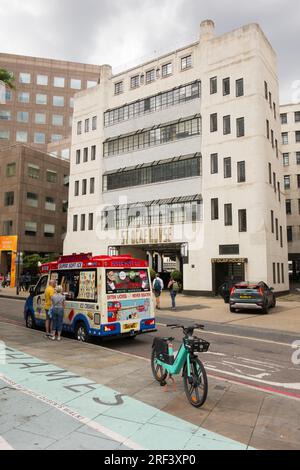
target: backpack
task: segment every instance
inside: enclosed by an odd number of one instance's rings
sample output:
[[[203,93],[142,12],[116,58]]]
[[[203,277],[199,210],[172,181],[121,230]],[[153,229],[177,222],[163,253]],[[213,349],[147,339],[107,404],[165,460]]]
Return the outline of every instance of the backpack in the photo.
[[[179,286],[177,282],[175,281],[174,281],[172,286],[172,290],[175,292],[179,292]]]
[[[154,289],[155,291],[159,291],[163,290],[161,288],[161,284],[159,280],[157,278],[154,283]]]

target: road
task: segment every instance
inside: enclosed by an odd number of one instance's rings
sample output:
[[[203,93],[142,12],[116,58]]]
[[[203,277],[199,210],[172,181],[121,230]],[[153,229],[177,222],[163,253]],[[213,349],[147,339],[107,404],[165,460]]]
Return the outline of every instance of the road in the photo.
[[[274,393],[300,400],[300,361],[298,365],[293,363],[292,356],[300,359],[300,353],[291,347],[294,341],[300,340],[296,335],[282,334],[266,330],[255,331],[251,328],[230,326],[206,322],[204,331],[195,333],[211,343],[209,352],[201,355],[210,376],[243,384],[247,386],[270,391]],[[117,350],[140,357],[149,358],[151,353],[151,346],[154,336],[174,336],[174,349],[179,350],[182,336],[181,330],[171,330],[164,325],[170,323],[191,324],[191,320],[185,319],[183,314],[175,320],[164,315],[157,315],[158,329],[157,333],[151,333],[132,339],[124,339],[101,342],[102,346],[110,349]],[[0,299],[0,321],[23,326],[23,301]]]

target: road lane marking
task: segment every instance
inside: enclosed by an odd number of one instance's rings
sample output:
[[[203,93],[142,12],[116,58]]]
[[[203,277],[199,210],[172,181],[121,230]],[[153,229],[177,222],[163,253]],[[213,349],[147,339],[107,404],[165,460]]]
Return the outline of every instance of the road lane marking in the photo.
[[[12,446],[11,447],[9,443],[8,445],[8,443],[4,438],[0,436],[0,451],[5,450],[14,450]]]

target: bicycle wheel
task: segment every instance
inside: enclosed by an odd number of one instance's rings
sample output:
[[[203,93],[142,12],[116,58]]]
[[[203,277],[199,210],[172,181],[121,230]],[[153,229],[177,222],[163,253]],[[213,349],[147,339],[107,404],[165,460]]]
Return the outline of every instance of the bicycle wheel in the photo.
[[[156,381],[160,382],[162,384],[165,380],[167,377],[168,373],[161,365],[155,364],[155,360],[157,359],[157,356],[155,348],[152,348],[151,365],[153,375]]]
[[[187,398],[191,405],[197,408],[201,407],[205,402],[207,397],[208,389],[208,381],[206,372],[204,366],[197,356],[191,359],[190,370],[191,374],[190,378],[188,375],[187,368],[187,363],[185,363],[183,371],[183,377],[184,387]]]

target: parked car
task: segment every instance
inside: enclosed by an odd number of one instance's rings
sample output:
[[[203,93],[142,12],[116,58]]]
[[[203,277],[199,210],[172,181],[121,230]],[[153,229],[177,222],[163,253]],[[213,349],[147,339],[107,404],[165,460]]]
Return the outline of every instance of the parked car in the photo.
[[[262,313],[267,314],[270,308],[275,307],[276,303],[276,298],[272,288],[268,287],[264,282],[261,281],[257,283],[249,283],[247,282],[235,284],[231,289],[229,302],[230,306],[230,311],[234,313],[236,310],[249,309],[260,310]]]

